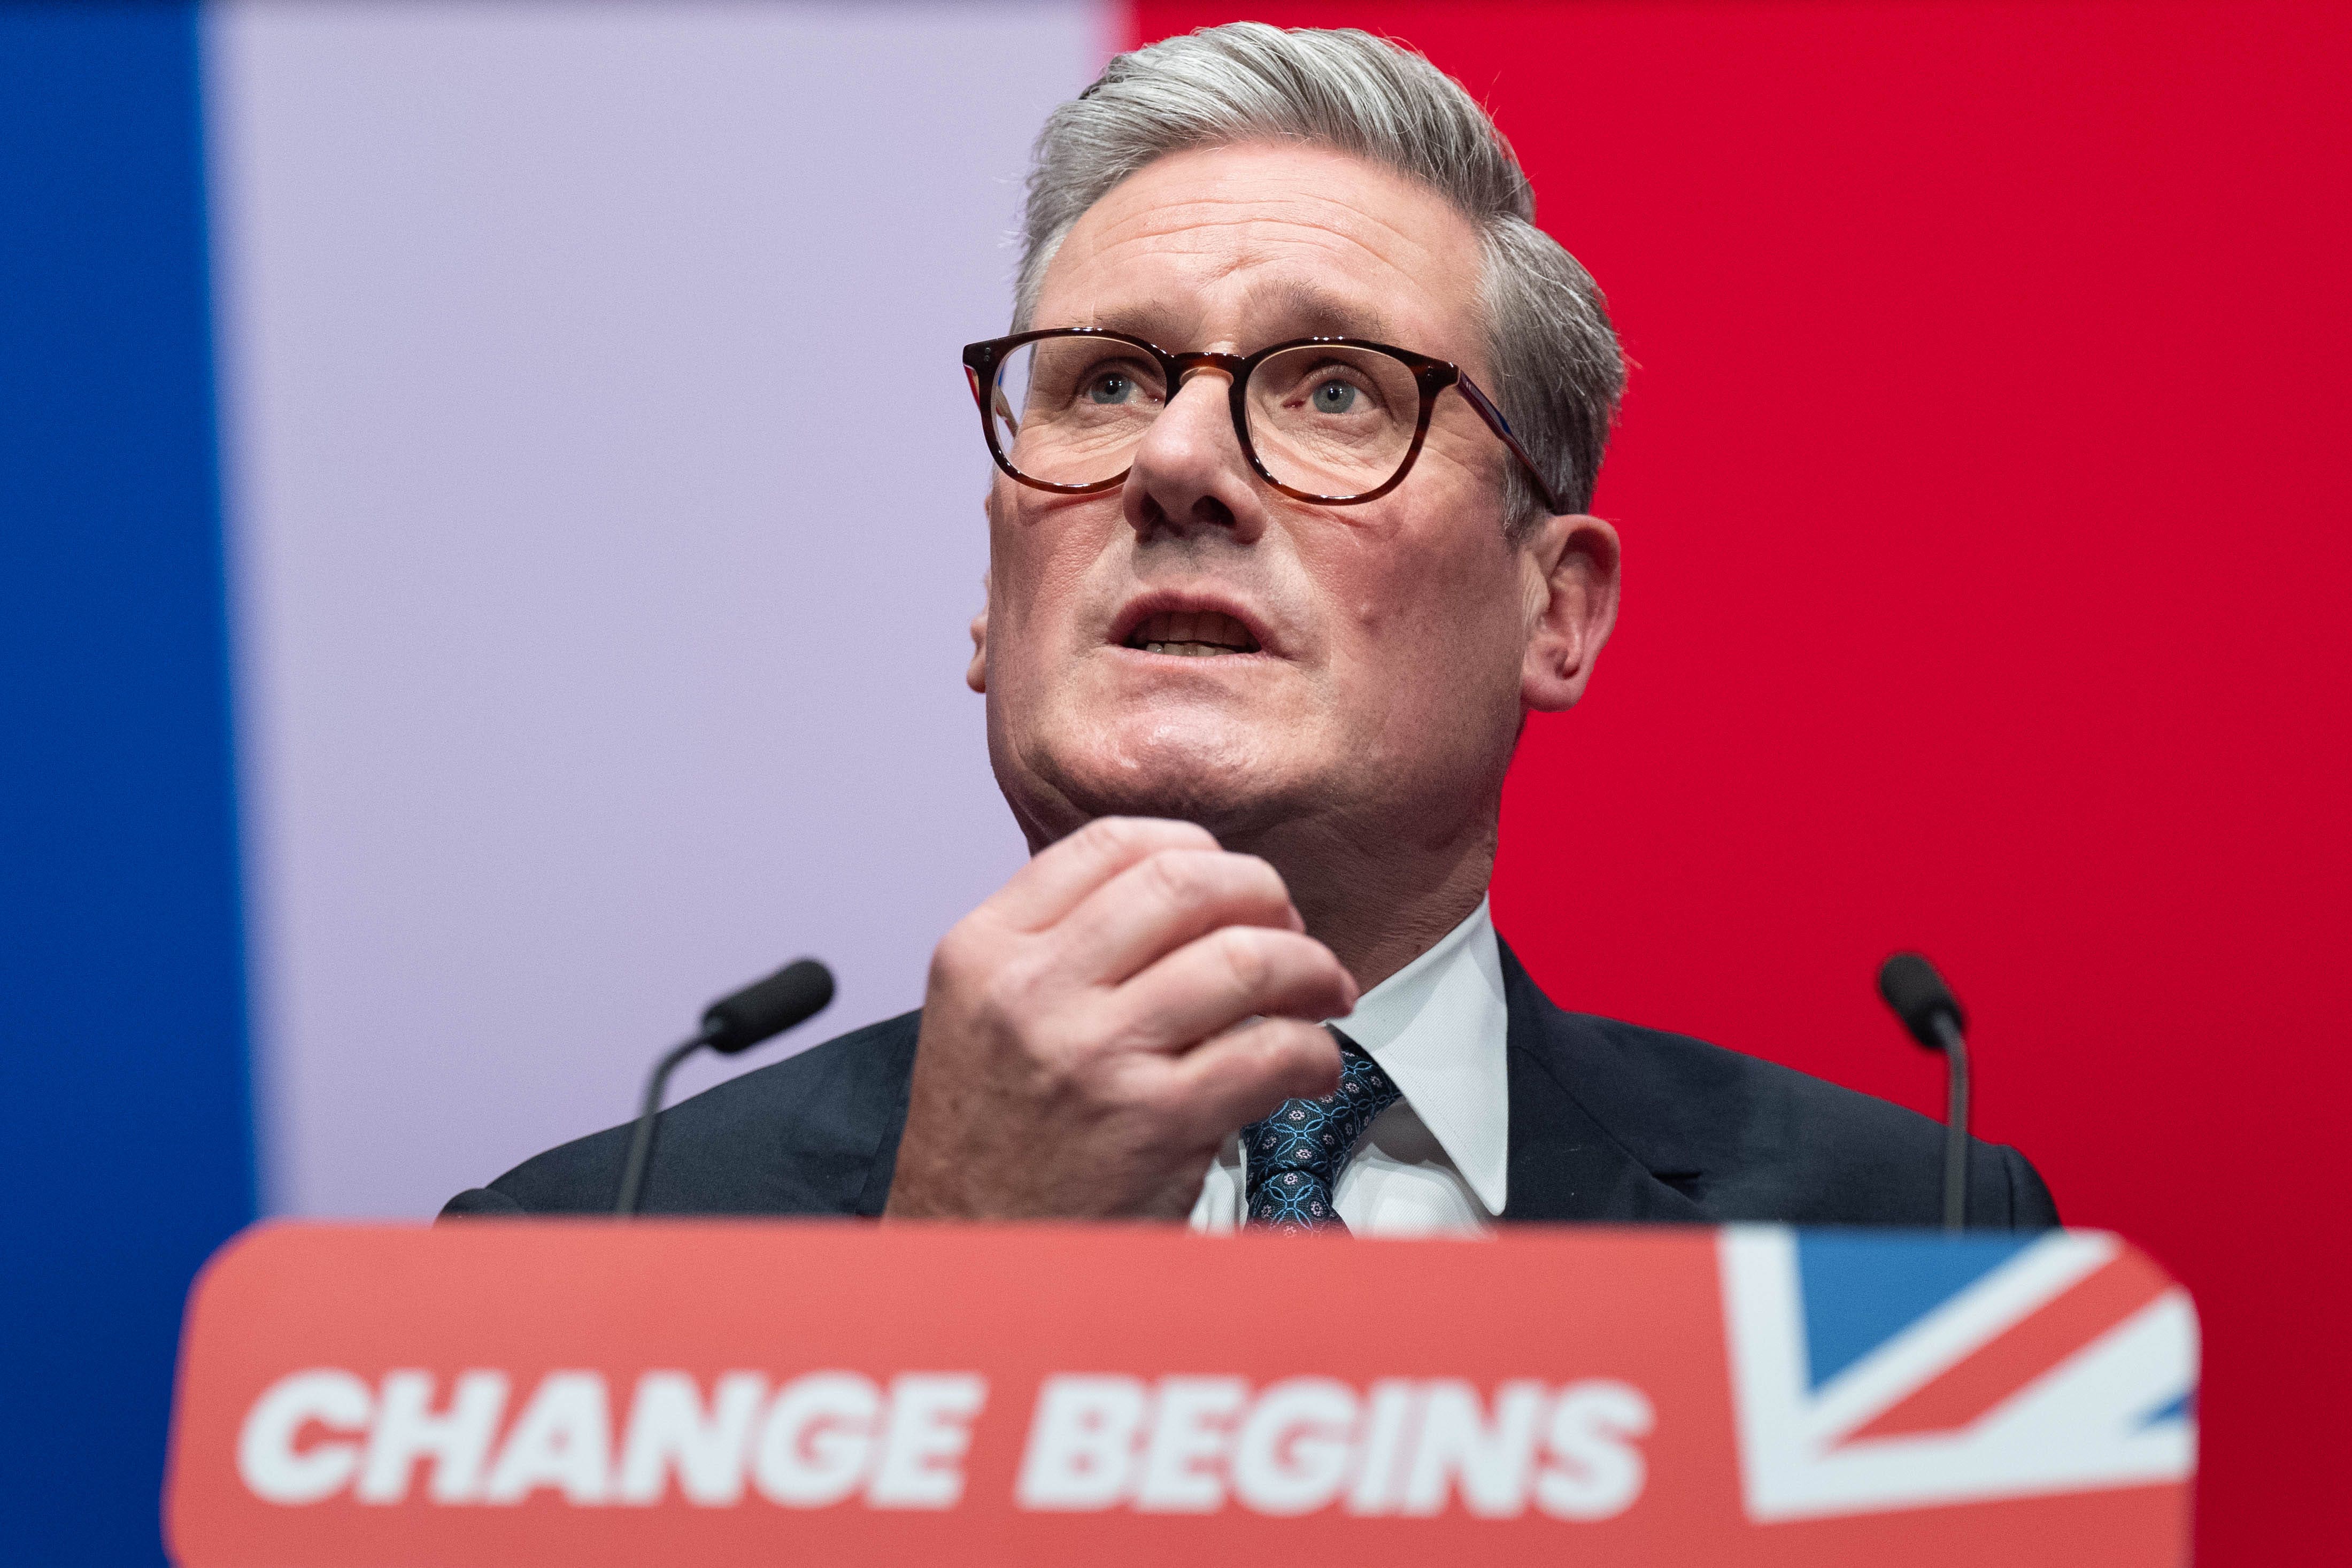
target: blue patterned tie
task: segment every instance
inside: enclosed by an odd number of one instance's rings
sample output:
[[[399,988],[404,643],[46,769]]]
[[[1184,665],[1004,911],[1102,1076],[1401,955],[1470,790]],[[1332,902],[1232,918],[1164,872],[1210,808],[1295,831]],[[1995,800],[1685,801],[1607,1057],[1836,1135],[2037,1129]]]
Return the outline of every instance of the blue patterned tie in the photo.
[[[1248,1225],[1282,1231],[1347,1230],[1333,1204],[1336,1184],[1360,1134],[1382,1112],[1402,1097],[1400,1090],[1370,1058],[1344,1035],[1331,1030],[1342,1049],[1342,1080],[1334,1093],[1317,1100],[1288,1100],[1271,1115],[1243,1129]]]

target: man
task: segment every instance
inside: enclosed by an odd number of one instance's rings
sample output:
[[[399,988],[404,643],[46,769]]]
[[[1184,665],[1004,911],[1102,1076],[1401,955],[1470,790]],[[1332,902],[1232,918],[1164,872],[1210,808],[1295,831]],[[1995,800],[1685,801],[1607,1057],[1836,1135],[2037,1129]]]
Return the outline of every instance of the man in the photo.
[[[1619,537],[1585,511],[1622,382],[1622,361],[1592,280],[1532,223],[1533,199],[1508,148],[1466,93],[1422,58],[1364,35],[1233,25],[1122,56],[1045,127],[1030,183],[1013,334],[964,353],[997,474],[986,503],[992,557],[968,680],[986,699],[992,761],[1034,859],[939,944],[924,1007],[724,1084],[667,1113],[645,1203],[649,1211],[857,1214],[892,1218],[1189,1217],[1192,1225],[1421,1233],[1529,1219],[1935,1223],[1940,1212],[1940,1129],[1911,1113],[1713,1046],[1557,1009],[1498,941],[1486,908],[1504,773],[1527,716],[1574,705],[1611,631],[1619,591]],[[448,1213],[597,1212],[612,1205],[626,1136],[619,1128],[562,1146],[452,1202]],[[2054,1224],[2048,1191],[2014,1150],[1974,1149],[1970,1204],[1978,1224]]]

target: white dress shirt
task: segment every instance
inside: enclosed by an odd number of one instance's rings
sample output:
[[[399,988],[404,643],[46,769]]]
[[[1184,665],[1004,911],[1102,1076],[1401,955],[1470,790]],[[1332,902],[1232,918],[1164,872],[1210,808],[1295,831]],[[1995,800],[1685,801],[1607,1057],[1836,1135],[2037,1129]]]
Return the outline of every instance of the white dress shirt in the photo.
[[[1402,1092],[1402,1098],[1372,1122],[1338,1180],[1334,1199],[1339,1217],[1358,1235],[1420,1235],[1486,1229],[1506,1207],[1507,1159],[1507,1009],[1503,992],[1498,947],[1486,899],[1472,914],[1427,951],[1365,994],[1350,1015],[1329,1021],[1372,1058]],[[1244,1153],[1236,1134],[1210,1170],[1189,1222],[1195,1231],[1238,1228],[1246,1219]]]

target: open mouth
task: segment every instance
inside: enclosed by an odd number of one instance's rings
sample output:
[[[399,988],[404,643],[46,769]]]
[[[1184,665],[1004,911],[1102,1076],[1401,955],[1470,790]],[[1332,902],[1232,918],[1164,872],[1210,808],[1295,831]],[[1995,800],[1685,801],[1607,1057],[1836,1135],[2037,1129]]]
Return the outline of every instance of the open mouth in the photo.
[[[1217,611],[1163,612],[1146,616],[1128,636],[1123,645],[1130,649],[1184,657],[1207,657],[1260,652],[1259,642],[1238,619]]]

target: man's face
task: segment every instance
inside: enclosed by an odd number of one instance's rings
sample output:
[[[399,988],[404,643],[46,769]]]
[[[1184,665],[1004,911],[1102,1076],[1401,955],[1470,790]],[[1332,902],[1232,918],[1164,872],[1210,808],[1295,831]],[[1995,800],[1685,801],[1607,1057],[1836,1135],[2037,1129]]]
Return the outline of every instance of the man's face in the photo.
[[[971,680],[988,695],[990,747],[999,781],[1035,845],[1106,813],[1178,817],[1201,822],[1230,844],[1316,821],[1340,831],[1452,835],[1491,809],[1519,723],[1549,591],[1542,554],[1507,542],[1502,512],[1505,449],[1454,392],[1441,394],[1424,448],[1403,483],[1375,502],[1337,507],[1297,502],[1272,489],[1250,468],[1230,419],[1226,377],[1202,371],[1171,396],[1139,447],[1125,485],[1097,496],[1055,496],[997,475],[988,502],[992,562]],[[1444,199],[1384,168],[1339,152],[1252,144],[1166,156],[1123,182],[1081,217],[1046,271],[1033,325],[1114,328],[1175,351],[1239,352],[1311,334],[1361,337],[1448,360],[1485,379],[1476,234]]]

